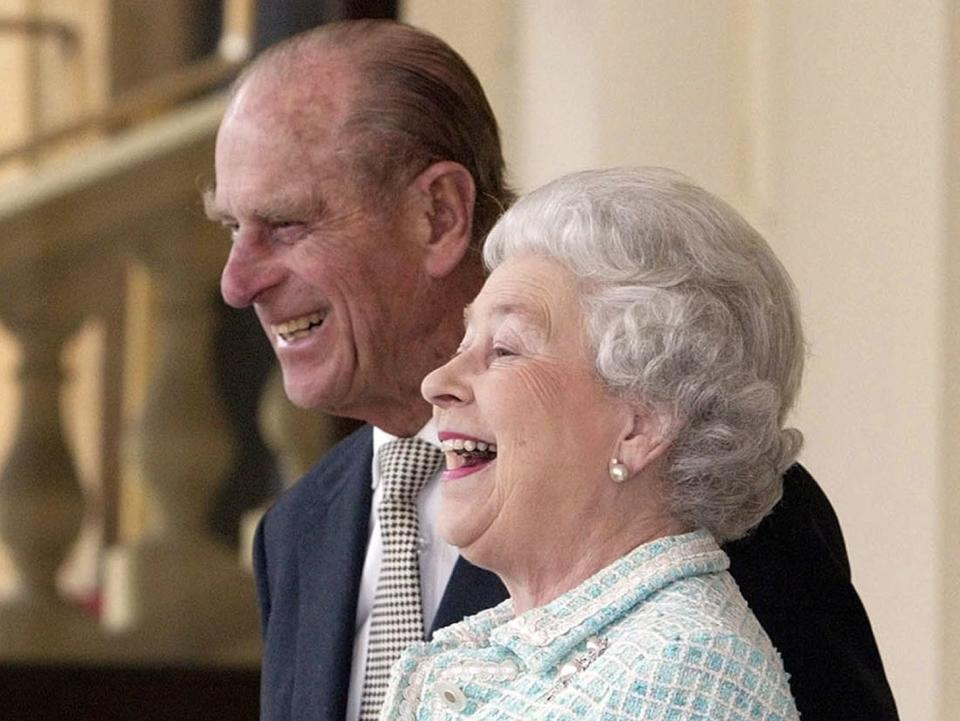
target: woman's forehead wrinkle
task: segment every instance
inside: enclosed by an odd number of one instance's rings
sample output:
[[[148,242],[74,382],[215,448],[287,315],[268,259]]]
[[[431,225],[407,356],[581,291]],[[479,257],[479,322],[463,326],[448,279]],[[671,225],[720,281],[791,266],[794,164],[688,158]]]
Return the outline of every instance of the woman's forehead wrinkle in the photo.
[[[533,277],[526,278],[502,285],[500,300],[494,304],[493,312],[500,315],[510,315],[519,316],[533,326],[541,330],[546,338],[552,338],[555,328],[554,315],[559,310],[562,298],[555,287],[551,287],[544,279]]]
[[[492,303],[485,307],[481,305],[478,310],[476,301],[465,308],[464,313],[464,322],[466,327],[476,322],[478,313],[491,322],[496,322],[513,317],[519,318],[545,336],[549,336],[552,325],[550,318],[549,307],[544,303],[534,302],[529,298],[524,298],[523,301],[519,301],[505,299],[501,301]]]

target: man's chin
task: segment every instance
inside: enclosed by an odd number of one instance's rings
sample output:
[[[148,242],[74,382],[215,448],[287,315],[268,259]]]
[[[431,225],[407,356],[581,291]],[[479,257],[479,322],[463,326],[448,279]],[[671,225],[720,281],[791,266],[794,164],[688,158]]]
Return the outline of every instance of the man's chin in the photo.
[[[337,414],[337,408],[341,405],[331,389],[315,382],[300,382],[296,379],[289,378],[287,374],[284,374],[283,385],[286,396],[291,403],[301,409]]]

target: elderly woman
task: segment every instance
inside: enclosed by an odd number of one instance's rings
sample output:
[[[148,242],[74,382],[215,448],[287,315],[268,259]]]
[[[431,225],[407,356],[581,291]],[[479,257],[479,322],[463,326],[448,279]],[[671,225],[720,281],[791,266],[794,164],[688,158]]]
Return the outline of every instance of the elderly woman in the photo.
[[[394,669],[383,719],[797,719],[797,714],[779,657],[727,571],[728,559],[718,544],[742,536],[770,510],[781,494],[781,474],[800,448],[800,433],[783,427],[801,376],[803,344],[793,290],[786,273],[762,238],[731,208],[675,172],[659,169],[622,169],[569,175],[527,195],[500,220],[487,241],[484,257],[492,273],[466,315],[466,333],[455,357],[423,380],[423,395],[432,402],[448,465],[442,480],[441,532],[469,560],[500,575],[511,600],[436,633],[432,641],[409,647]]]

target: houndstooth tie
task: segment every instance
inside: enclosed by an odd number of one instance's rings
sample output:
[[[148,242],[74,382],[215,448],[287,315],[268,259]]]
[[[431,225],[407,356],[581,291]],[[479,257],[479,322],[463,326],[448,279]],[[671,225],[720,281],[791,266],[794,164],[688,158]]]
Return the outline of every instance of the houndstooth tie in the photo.
[[[439,468],[443,460],[442,452],[424,440],[415,437],[398,439],[383,445],[378,457],[383,493],[378,515],[383,543],[383,556],[372,612],[359,721],[373,721],[377,719],[386,693],[391,667],[409,643],[424,640],[424,631],[419,577],[417,497],[420,490]]]

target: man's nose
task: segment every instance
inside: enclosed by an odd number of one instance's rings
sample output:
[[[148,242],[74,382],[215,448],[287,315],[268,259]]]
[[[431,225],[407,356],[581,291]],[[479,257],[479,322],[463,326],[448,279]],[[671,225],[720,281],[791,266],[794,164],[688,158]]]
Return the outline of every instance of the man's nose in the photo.
[[[277,282],[275,265],[271,260],[269,252],[260,246],[250,234],[238,234],[233,243],[221,275],[221,291],[224,301],[229,305],[236,308],[243,308],[252,305],[266,290]]]

